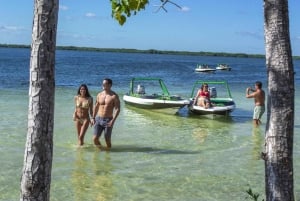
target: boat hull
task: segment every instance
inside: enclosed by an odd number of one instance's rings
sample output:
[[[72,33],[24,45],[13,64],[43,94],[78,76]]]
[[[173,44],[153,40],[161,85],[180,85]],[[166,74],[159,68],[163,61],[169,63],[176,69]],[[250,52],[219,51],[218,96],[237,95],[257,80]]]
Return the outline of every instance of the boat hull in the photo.
[[[202,115],[214,114],[217,115],[228,115],[232,112],[233,112],[236,106],[233,100],[230,100],[232,99],[221,102],[215,103],[212,101],[213,106],[209,108],[203,108],[205,107],[193,105],[193,101],[192,100],[189,106],[189,111],[195,114]]]
[[[225,64],[217,64],[219,65],[215,68],[218,70],[222,70],[227,71],[225,70],[230,71],[231,69],[231,67],[229,65]]]
[[[217,70],[215,69],[210,67],[206,64],[198,64],[196,68],[195,69],[196,72],[214,72]]]
[[[123,102],[124,100],[125,104],[131,105],[139,108],[148,109],[161,109],[174,108],[178,109],[183,107],[189,104],[189,102],[188,100],[180,99],[176,100],[162,99],[157,99],[151,96],[137,97],[126,95],[123,96]]]
[[[215,69],[195,69],[196,72],[214,72],[217,70]]]
[[[227,71],[231,71],[231,68],[229,67],[216,67],[216,70],[222,70],[226,71],[227,69]]]

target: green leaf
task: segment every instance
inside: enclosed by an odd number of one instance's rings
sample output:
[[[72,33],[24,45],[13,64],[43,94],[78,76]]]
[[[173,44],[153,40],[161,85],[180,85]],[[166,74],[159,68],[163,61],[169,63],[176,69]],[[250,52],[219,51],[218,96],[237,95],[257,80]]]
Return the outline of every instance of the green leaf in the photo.
[[[121,15],[119,20],[119,24],[122,25],[126,22],[126,17],[123,15]]]
[[[126,21],[126,16],[129,17],[133,14],[136,15],[138,11],[142,10],[140,9],[145,9],[146,4],[148,4],[148,0],[109,0],[111,1],[112,13],[113,18],[115,18],[122,26]]]

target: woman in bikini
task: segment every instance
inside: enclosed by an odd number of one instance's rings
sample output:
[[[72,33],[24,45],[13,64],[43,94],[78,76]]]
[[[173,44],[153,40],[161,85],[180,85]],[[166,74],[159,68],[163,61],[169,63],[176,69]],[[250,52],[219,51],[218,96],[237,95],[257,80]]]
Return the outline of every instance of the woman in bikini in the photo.
[[[90,116],[92,116],[93,106],[93,99],[88,90],[87,85],[83,84],[78,88],[78,90],[77,94],[74,98],[75,106],[75,110],[73,116],[73,120],[75,121],[75,125],[77,130],[78,139],[78,143],[81,147],[84,143],[84,137],[88,127],[90,123]]]
[[[210,93],[208,89],[208,86],[205,82],[203,85],[202,83],[201,89],[199,89],[194,100],[194,105],[198,104],[196,105],[203,107],[207,109],[207,108],[211,107],[210,98]]]

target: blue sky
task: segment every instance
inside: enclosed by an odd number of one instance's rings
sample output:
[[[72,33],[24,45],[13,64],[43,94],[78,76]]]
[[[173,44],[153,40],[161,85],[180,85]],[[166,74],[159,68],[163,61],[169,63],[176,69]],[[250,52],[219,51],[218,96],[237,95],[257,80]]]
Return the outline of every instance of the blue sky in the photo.
[[[122,27],[111,16],[110,0],[60,0],[60,4],[57,39],[57,45],[62,46],[74,46],[108,48],[131,48],[145,50],[150,49],[184,51],[195,51],[241,53],[254,54],[265,54],[264,39],[263,0],[172,0],[183,7],[181,10],[169,3],[166,7],[168,12],[161,10],[158,13],[156,5],[160,5],[160,0],[151,0],[147,7],[136,15],[132,15]],[[31,38],[33,15],[33,0],[0,0],[0,44],[20,44],[31,45]],[[300,55],[300,0],[289,0],[290,33],[293,55]]]

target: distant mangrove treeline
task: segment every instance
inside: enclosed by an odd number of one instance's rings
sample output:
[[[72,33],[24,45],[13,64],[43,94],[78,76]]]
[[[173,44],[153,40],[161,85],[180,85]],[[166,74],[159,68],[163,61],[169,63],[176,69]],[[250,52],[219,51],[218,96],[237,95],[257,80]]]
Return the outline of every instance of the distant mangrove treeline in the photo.
[[[216,52],[205,52],[201,51],[199,52],[181,51],[177,51],[157,50],[153,49],[145,50],[132,49],[120,48],[100,48],[86,47],[66,46],[56,46],[57,50],[64,50],[85,51],[107,52],[130,53],[135,53],[156,54],[162,54],[177,55],[181,55],[202,56],[211,56],[226,57],[230,57],[251,58],[265,58],[265,55],[257,54],[234,53]],[[0,47],[13,48],[30,48],[30,45],[5,44],[0,44]],[[294,59],[300,59],[300,56],[293,56]]]

